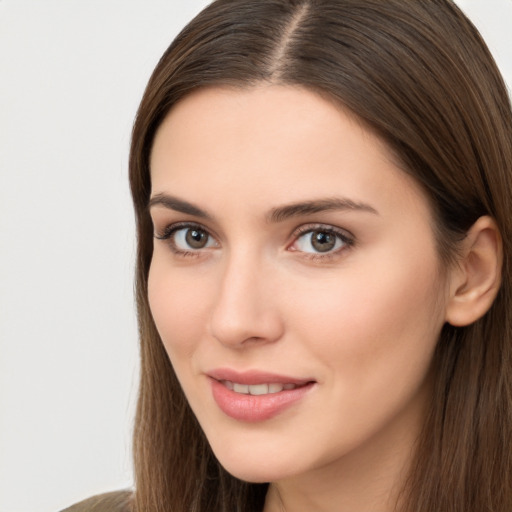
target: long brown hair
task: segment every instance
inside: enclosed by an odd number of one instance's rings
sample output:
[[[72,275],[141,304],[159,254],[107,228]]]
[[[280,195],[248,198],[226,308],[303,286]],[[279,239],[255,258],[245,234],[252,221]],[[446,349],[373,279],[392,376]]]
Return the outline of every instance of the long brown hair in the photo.
[[[434,212],[440,257],[449,264],[457,243],[481,214],[492,215],[500,228],[504,245],[502,286],[490,311],[476,323],[464,328],[444,327],[433,362],[435,385],[431,406],[407,483],[400,498],[400,510],[432,512],[510,512],[512,508],[512,301],[511,264],[512,246],[512,113],[506,88],[494,62],[477,30],[450,0],[217,0],[197,16],[177,37],[161,59],[148,84],[134,124],[130,161],[130,178],[138,232],[137,293],[141,350],[141,382],[134,438],[136,485],[133,509],[138,512],[205,511],[262,511],[267,485],[241,482],[227,473],[216,460],[184,396],[152,320],[147,297],[147,277],[152,255],[152,226],[147,207],[151,188],[149,158],[155,132],[173,105],[192,91],[210,85],[229,85],[243,89],[262,82],[303,86],[340,102],[376,131],[396,154],[402,166],[425,190]]]

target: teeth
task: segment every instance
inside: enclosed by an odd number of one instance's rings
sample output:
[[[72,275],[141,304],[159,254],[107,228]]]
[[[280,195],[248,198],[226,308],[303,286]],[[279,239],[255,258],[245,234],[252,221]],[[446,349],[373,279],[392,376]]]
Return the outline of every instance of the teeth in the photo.
[[[268,394],[269,387],[268,384],[262,384],[258,385],[252,385],[248,386],[249,388],[249,394],[254,395],[263,395]]]
[[[276,393],[282,391],[284,388],[285,387],[281,384],[269,384],[269,393]]]
[[[277,383],[263,384],[251,385],[241,384],[229,381],[222,381],[222,382],[226,388],[240,394],[261,395],[276,393],[280,392],[284,390],[290,390],[294,389],[298,386],[291,383],[283,384]]]
[[[233,383],[233,390],[237,393],[245,394],[249,394],[249,385],[240,384],[236,383]]]

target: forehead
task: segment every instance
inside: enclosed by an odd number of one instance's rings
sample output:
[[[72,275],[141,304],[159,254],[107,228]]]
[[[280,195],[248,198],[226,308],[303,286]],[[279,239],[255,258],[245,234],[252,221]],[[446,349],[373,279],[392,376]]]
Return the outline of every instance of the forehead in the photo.
[[[267,149],[274,151],[280,147],[285,152],[288,145],[299,142],[304,152],[314,145],[325,150],[329,144],[348,145],[352,136],[370,138],[372,144],[381,146],[382,154],[391,155],[384,143],[364,127],[361,120],[337,103],[303,87],[293,86],[261,85],[245,89],[224,87],[210,87],[197,90],[177,103],[166,117],[157,131],[152,150],[152,157],[165,145],[176,157],[178,153],[191,157],[191,151],[199,147],[212,151],[215,145],[220,148],[232,144],[232,151],[223,154],[224,158],[236,153],[237,148],[244,149],[245,155],[250,148],[262,153]],[[338,138],[340,128],[344,128],[343,139]],[[152,158],[152,169],[156,161]],[[337,131],[331,130],[336,125]]]
[[[253,205],[262,200],[279,203],[304,200],[317,196],[350,195],[353,200],[381,200],[391,193],[400,192],[402,202],[423,195],[411,178],[397,167],[392,151],[355,116],[333,102],[311,91],[299,87],[267,85],[249,89],[211,88],[200,90],[186,97],[173,108],[157,131],[151,155],[152,194],[171,192],[201,202],[214,202],[213,194],[221,203],[229,200]]]

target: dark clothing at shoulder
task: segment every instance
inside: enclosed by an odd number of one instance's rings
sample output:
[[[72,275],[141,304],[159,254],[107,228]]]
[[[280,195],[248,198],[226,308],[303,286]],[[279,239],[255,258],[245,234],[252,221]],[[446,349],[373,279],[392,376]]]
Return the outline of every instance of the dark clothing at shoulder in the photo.
[[[63,510],[60,512],[130,512],[131,510],[130,503],[132,495],[132,491],[117,491],[92,497],[85,500]]]

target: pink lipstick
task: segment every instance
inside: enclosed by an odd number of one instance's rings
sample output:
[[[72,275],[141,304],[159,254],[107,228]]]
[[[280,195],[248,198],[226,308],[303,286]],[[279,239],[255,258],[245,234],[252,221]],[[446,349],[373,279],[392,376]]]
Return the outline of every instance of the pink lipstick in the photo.
[[[303,398],[314,386],[315,381],[310,379],[301,379],[257,371],[243,372],[242,373],[227,369],[221,369],[208,372],[211,382],[213,398],[221,410],[228,416],[238,421],[251,422],[265,421],[277,415]]]

